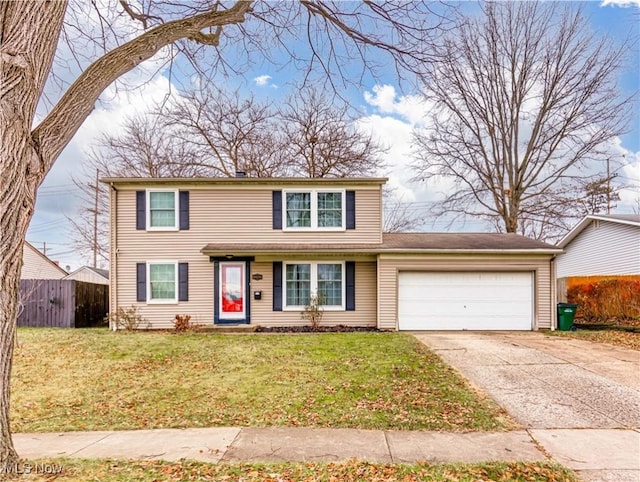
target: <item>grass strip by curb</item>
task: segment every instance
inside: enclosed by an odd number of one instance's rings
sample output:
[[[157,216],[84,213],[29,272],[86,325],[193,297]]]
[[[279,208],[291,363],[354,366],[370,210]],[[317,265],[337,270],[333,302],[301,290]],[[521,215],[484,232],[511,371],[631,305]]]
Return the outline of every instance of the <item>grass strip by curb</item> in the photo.
[[[374,482],[379,481],[457,481],[461,482],[498,481],[545,482],[549,481],[578,482],[578,478],[571,470],[552,462],[538,463],[513,463],[491,462],[479,464],[374,464],[355,460],[342,463],[214,464],[185,461],[176,462],[117,460],[49,459],[25,462],[20,468],[28,467],[30,473],[21,475],[18,480],[41,481],[50,480],[54,472],[56,480],[73,481],[98,480],[102,482],[173,480],[178,481],[196,480],[209,481],[277,482],[294,481],[339,481],[343,482],[360,481]]]

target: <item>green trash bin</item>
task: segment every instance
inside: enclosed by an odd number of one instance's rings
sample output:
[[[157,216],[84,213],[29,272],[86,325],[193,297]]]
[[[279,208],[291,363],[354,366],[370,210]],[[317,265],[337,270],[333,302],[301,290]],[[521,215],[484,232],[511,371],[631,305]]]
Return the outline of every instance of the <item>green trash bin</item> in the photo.
[[[558,303],[557,307],[558,321],[558,329],[561,331],[575,331],[574,319],[578,306],[577,304],[563,303]]]

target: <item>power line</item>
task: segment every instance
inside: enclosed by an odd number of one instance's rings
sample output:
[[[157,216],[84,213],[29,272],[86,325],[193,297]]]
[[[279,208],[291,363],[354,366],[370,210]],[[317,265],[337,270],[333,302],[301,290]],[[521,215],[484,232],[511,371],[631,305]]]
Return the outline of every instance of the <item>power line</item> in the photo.
[[[43,244],[61,246],[66,246],[70,243],[61,243],[45,241],[41,241],[27,240],[29,243],[33,245],[38,244]]]
[[[39,190],[37,191],[54,189],[72,187],[76,185],[72,183],[69,184],[64,184],[52,185],[42,186],[37,189]]]

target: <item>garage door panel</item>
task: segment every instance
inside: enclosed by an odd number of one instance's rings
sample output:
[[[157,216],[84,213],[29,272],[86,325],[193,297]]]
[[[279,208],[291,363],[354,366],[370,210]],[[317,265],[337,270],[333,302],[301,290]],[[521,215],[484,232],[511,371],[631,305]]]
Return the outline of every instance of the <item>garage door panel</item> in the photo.
[[[487,272],[477,273],[459,272],[449,273],[401,272],[399,276],[398,309],[400,330],[532,330],[533,296],[533,274],[528,272]]]

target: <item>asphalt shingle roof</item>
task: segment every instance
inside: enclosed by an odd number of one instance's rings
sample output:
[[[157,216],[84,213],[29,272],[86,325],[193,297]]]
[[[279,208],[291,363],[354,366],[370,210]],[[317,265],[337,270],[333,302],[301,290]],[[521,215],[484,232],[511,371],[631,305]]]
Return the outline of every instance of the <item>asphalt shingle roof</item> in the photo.
[[[521,252],[559,251],[557,247],[540,241],[513,234],[489,233],[385,233],[381,244],[375,243],[342,244],[338,243],[214,243],[208,244],[201,249],[203,253],[233,254],[239,252],[271,252],[275,253],[286,252],[351,252],[374,253],[410,251],[423,252],[488,251],[486,252],[507,251]]]
[[[433,250],[527,250],[555,249],[555,246],[536,240],[515,234],[495,233],[387,233],[382,236],[384,249],[410,249]]]

